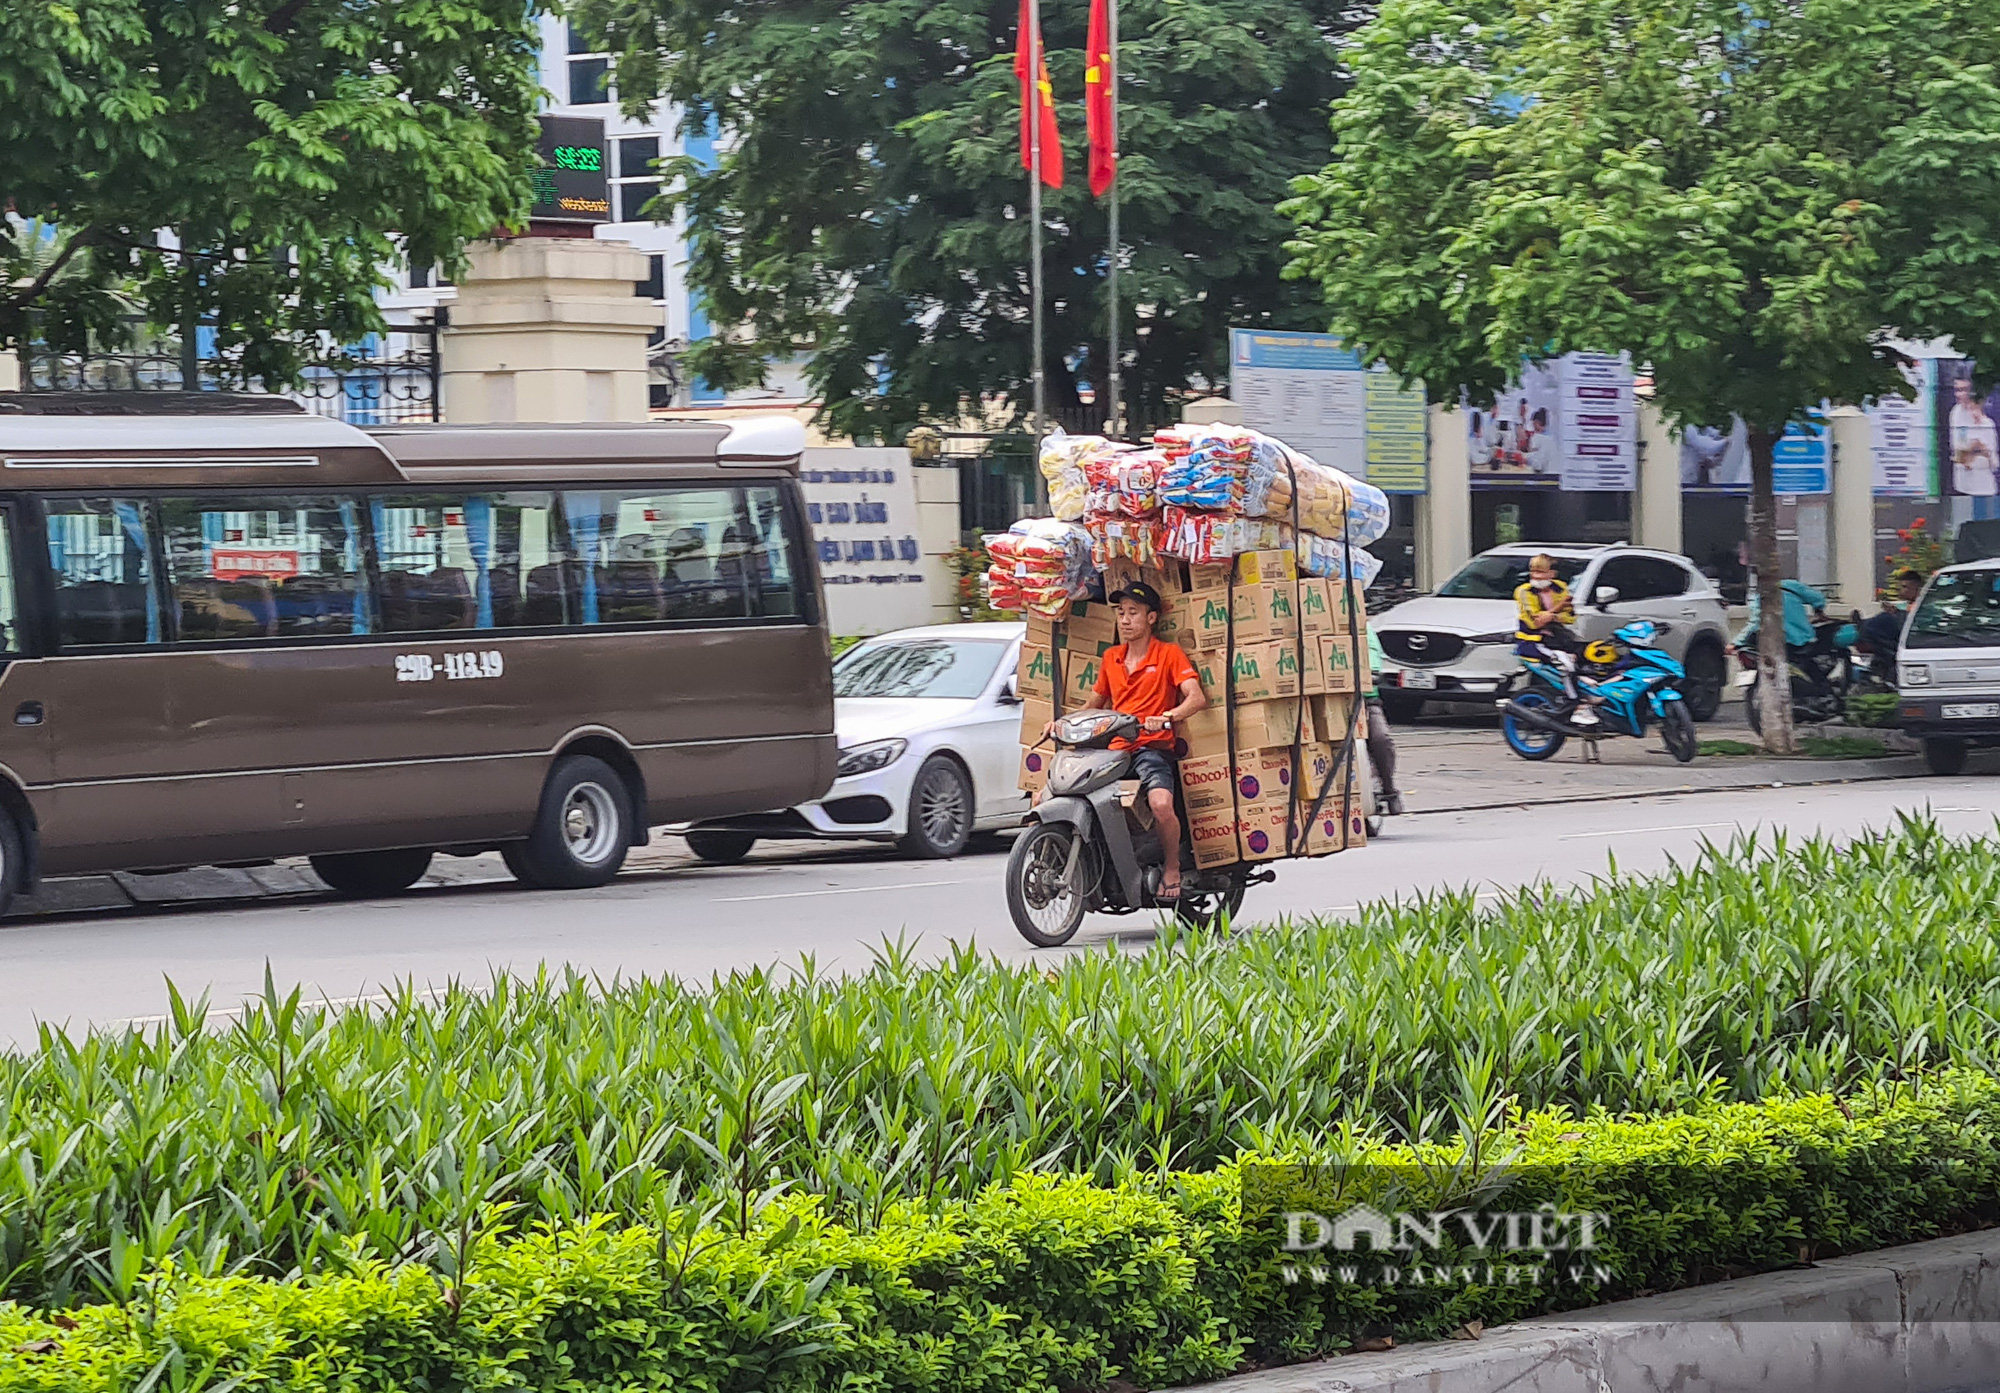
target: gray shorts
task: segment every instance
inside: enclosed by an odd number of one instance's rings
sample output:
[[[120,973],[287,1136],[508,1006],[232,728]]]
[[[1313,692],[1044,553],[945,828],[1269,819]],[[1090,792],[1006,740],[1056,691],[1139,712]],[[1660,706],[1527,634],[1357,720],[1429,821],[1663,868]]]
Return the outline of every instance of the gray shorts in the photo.
[[[1172,756],[1163,750],[1147,747],[1136,751],[1132,774],[1138,779],[1142,796],[1156,789],[1175,792],[1178,782],[1176,765]]]

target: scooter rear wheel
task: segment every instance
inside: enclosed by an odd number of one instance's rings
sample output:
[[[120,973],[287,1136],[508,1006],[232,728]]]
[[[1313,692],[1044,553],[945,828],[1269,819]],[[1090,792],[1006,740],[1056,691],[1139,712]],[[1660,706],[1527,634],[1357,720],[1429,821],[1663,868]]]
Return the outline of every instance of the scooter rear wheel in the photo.
[[[1011,918],[1024,939],[1039,947],[1056,947],[1069,942],[1081,924],[1086,908],[1085,887],[1092,883],[1093,859],[1088,844],[1078,850],[1075,876],[1065,879],[1077,830],[1066,823],[1036,823],[1015,840],[1006,868],[1006,896]]]
[[[1502,731],[1507,744],[1518,756],[1531,761],[1546,760],[1556,754],[1565,743],[1567,736],[1531,726],[1509,713],[1502,716]],[[1525,708],[1533,708],[1542,714],[1554,716],[1556,704],[1539,690],[1529,690],[1514,698],[1516,703]]]
[[[1198,931],[1221,930],[1235,925],[1247,890],[1248,869],[1240,868],[1231,876],[1228,888],[1220,893],[1185,895],[1174,906],[1176,918],[1187,927]]]

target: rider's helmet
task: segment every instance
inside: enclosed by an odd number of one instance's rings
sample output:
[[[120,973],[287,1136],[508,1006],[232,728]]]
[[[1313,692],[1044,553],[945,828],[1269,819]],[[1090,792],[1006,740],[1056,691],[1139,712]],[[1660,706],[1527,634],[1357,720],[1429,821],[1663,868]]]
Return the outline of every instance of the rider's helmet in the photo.
[[[1628,646],[1647,647],[1654,646],[1659,634],[1658,628],[1651,620],[1637,620],[1620,627],[1612,636]]]

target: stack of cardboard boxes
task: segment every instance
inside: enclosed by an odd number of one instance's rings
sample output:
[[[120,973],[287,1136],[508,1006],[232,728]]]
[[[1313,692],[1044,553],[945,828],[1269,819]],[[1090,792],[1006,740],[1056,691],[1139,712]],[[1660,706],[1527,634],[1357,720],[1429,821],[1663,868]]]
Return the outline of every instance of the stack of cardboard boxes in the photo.
[[[1210,705],[1178,728],[1182,786],[1196,863],[1207,867],[1286,856],[1288,832],[1296,854],[1321,856],[1365,841],[1356,754],[1336,759],[1346,742],[1366,734],[1353,724],[1366,643],[1359,585],[1298,576],[1290,551],[1244,553],[1230,566],[1138,565],[1114,560],[1105,570],[1107,594],[1136,579],[1154,585],[1168,605],[1155,632],[1188,652]],[[1052,746],[1038,743],[1049,720],[1084,705],[1093,690],[1104,653],[1119,641],[1108,606],[1077,603],[1063,621],[1031,618],[1016,681],[1023,702],[1021,788],[1037,793],[1044,785]],[[1337,762],[1341,784],[1319,797]]]

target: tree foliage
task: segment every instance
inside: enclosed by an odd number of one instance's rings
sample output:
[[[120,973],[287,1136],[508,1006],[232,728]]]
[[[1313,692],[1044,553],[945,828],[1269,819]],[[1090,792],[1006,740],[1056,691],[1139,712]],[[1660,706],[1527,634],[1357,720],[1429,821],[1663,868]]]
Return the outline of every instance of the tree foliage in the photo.
[[[719,135],[715,168],[684,159],[670,165],[669,206],[685,208],[694,242],[690,275],[721,333],[693,351],[695,370],[730,386],[760,380],[767,359],[808,351],[808,373],[834,430],[888,437],[919,419],[949,419],[987,393],[1006,396],[1020,418],[1029,379],[1029,228],[1013,66],[1017,8],[1010,0],[598,0],[585,11],[622,51],[617,83],[631,107],[664,92]],[[1354,23],[1344,0],[1125,0],[1121,7],[1122,240],[1128,249],[1120,283],[1128,397],[1135,415],[1156,414],[1172,393],[1225,376],[1227,325],[1310,325],[1310,296],[1280,281],[1285,224],[1274,213],[1291,177],[1323,157],[1325,108],[1338,89],[1335,40]],[[1076,405],[1078,376],[1104,383],[1107,212],[1084,181],[1083,52],[1088,0],[1042,0],[1043,26],[1064,138],[1068,183],[1045,204],[1050,402]]]
[[[0,347],[33,337],[70,349],[117,329],[122,287],[161,328],[213,317],[222,349],[239,351],[250,374],[280,381],[295,371],[294,343],[321,330],[347,341],[381,325],[372,294],[404,247],[414,262],[458,265],[465,242],[525,216],[537,101],[533,6],[507,0],[36,0],[0,6],[0,193],[15,213],[0,237]],[[161,249],[161,231],[188,254]]]
[[[1676,425],[1725,423],[1734,412],[1751,428],[1754,546],[1766,613],[1776,614],[1778,574],[1770,451],[1780,431],[1825,399],[1853,403],[1903,386],[1890,337],[1949,338],[1962,353],[2000,362],[2000,87],[1990,60],[2000,48],[2000,4],[1985,0],[1551,0],[1389,0],[1353,54],[1354,87],[1334,106],[1335,161],[1297,184],[1293,273],[1319,283],[1335,330],[1403,372],[1424,377],[1435,400],[1487,396],[1523,362],[1577,349],[1628,350],[1652,371],[1656,403]]]

